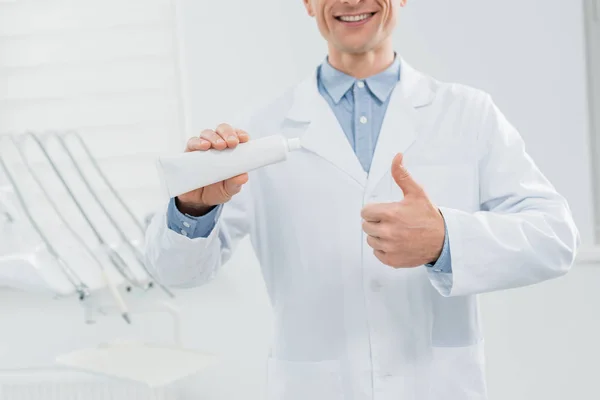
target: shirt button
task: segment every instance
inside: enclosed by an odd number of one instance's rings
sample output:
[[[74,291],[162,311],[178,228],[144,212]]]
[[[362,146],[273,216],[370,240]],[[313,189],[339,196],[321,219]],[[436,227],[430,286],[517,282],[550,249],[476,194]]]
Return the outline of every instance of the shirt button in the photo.
[[[191,225],[187,222],[183,222],[184,227],[189,228],[190,226]]]
[[[367,117],[363,116],[360,118],[360,122],[363,124],[366,124],[368,120]]]
[[[188,236],[188,234],[185,230],[181,230],[181,234],[184,236]]]
[[[365,85],[363,81],[359,81],[357,84],[358,87],[362,89],[362,87],[363,89]]]

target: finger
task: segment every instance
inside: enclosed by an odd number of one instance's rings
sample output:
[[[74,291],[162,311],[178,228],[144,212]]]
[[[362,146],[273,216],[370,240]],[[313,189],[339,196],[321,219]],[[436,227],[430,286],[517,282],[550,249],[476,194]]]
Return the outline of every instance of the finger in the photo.
[[[226,142],[229,148],[235,148],[239,144],[239,140],[235,129],[228,124],[220,124],[215,130],[218,135]]]
[[[242,187],[248,180],[248,174],[242,174],[224,181],[223,184],[223,189],[225,193],[229,198],[241,191]]]
[[[210,142],[212,147],[218,150],[222,150],[226,148],[227,148],[227,144],[220,135],[219,135],[215,132],[211,130],[205,130],[200,134],[200,138],[204,139]]]
[[[381,250],[375,249],[374,249],[373,253],[382,263],[387,265],[388,257],[387,253]]]
[[[371,236],[367,236],[367,242],[371,248],[378,251],[382,251],[384,250],[384,246],[383,242],[379,239],[375,237]]]
[[[392,213],[392,209],[391,204],[382,203],[380,204],[369,204],[364,207],[361,212],[361,215],[364,220],[368,222],[377,222],[386,221],[390,219]]]
[[[362,225],[363,231],[368,235],[378,238],[382,238],[384,234],[384,230],[382,228],[383,224],[379,222],[374,222],[364,221]]]
[[[196,151],[203,151],[207,150],[211,148],[211,143],[208,141],[204,139],[197,137],[193,137],[188,140],[185,151],[187,152]]]
[[[243,185],[248,182],[248,174],[246,173],[227,179],[226,181],[228,184],[235,185]]]
[[[412,196],[424,196],[424,191],[420,185],[414,180],[408,171],[403,164],[403,153],[398,153],[394,158],[392,164],[392,169],[391,173],[396,183],[400,188],[404,194],[405,197]]]
[[[396,261],[394,261],[394,254],[392,253],[380,250],[374,250],[374,255],[385,265],[391,267],[395,269],[399,269],[403,267],[398,266]]]
[[[240,129],[236,129],[236,132],[240,143],[245,143],[249,141],[250,137],[250,135],[245,131]]]

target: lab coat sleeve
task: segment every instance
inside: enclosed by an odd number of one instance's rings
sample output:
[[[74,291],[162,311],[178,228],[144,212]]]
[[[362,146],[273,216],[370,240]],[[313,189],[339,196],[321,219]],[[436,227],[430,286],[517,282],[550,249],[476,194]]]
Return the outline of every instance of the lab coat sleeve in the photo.
[[[228,261],[240,240],[249,233],[253,214],[253,205],[250,186],[252,182],[248,182],[239,193],[217,210],[216,223],[210,234],[206,237],[191,238],[169,229],[168,222],[168,205],[165,204],[164,209],[155,215],[146,232],[144,256],[146,264],[149,269],[161,283],[171,287],[189,288],[199,286],[212,280],[221,265]]]
[[[480,211],[472,213],[450,208],[440,207],[446,221],[450,240],[452,273],[452,285],[434,285],[443,296],[463,296],[525,286],[558,277],[568,272],[574,262],[576,251],[580,243],[579,233],[575,225],[567,202],[544,176],[527,153],[522,138],[497,107],[489,96],[485,95],[481,104],[477,128]]]

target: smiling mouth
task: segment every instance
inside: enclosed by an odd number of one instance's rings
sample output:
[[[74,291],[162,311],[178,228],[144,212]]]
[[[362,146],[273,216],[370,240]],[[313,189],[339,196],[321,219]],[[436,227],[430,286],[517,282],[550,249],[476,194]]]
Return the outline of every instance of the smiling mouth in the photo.
[[[339,21],[344,22],[355,22],[353,23],[364,21],[372,17],[377,13],[373,12],[371,13],[367,13],[356,15],[346,15],[338,16],[334,17]]]

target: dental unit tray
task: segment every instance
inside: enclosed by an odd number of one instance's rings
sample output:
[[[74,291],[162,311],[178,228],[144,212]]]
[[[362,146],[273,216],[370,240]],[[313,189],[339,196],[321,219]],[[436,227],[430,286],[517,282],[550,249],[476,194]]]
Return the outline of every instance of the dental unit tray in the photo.
[[[96,347],[82,349],[59,355],[56,359],[56,364],[60,367],[133,382],[141,383],[151,388],[162,388],[194,375],[220,362],[220,358],[216,355],[207,353],[197,350],[184,348],[182,342],[181,319],[179,309],[168,301],[157,300],[149,302],[133,302],[131,309],[133,316],[150,313],[166,313],[171,317],[173,337],[171,344],[146,343],[129,340],[116,340],[109,343],[104,343]],[[96,311],[108,314],[118,313],[119,309],[109,306]]]
[[[185,348],[182,343],[182,335],[180,310],[168,300],[159,299],[160,292],[155,291],[136,298],[130,303],[130,310],[134,320],[141,314],[165,313],[170,316],[172,331],[172,339],[162,343],[148,343],[130,339],[116,339],[91,347],[72,350],[55,357],[54,363],[31,369],[7,370],[0,370],[0,399],[4,399],[2,389],[2,375],[9,379],[13,387],[19,375],[24,382],[21,387],[27,384],[27,376],[32,386],[43,386],[44,399],[82,398],[80,399],[96,398],[99,387],[87,388],[79,382],[73,380],[84,376],[88,382],[96,382],[105,384],[105,390],[113,386],[115,392],[122,388],[128,388],[127,394],[133,395],[133,388],[138,395],[163,394],[179,392],[180,383],[186,384],[192,378],[207,370],[212,369],[223,362],[222,358],[218,355],[195,349]],[[117,315],[120,311],[117,307],[109,305],[93,304],[99,299],[92,297],[86,308],[90,313],[87,318],[95,319],[95,313],[106,315]],[[119,397],[112,397],[105,391],[100,391],[108,398],[114,399]],[[63,377],[63,382],[57,382],[55,376]],[[177,396],[172,399],[188,398]],[[73,397],[76,391],[79,397]],[[68,377],[71,382],[64,382]],[[37,391],[38,398],[41,392]]]
[[[166,387],[194,375],[218,363],[218,358],[214,355],[195,350],[181,348],[181,347],[142,343],[138,342],[116,341],[111,343],[103,344],[95,348],[83,349],[59,356],[56,361],[58,365],[75,370],[123,380],[141,383],[151,388]]]

